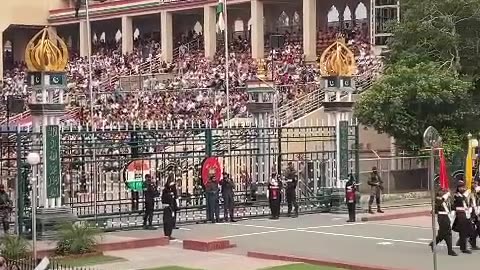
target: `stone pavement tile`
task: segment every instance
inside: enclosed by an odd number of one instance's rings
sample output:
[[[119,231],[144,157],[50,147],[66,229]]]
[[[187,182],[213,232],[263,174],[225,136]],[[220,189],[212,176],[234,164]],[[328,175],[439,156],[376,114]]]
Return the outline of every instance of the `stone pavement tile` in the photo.
[[[213,252],[209,253],[181,249],[176,247],[155,247],[151,248],[147,248],[131,250],[126,250],[110,252],[106,252],[105,255],[115,256],[129,260],[125,262],[120,262],[95,266],[95,269],[102,270],[131,270],[146,269],[155,267],[170,266],[182,266],[196,269],[213,270],[255,270],[263,268],[287,264],[286,262],[249,258],[244,255],[238,255],[222,253],[217,253]]]

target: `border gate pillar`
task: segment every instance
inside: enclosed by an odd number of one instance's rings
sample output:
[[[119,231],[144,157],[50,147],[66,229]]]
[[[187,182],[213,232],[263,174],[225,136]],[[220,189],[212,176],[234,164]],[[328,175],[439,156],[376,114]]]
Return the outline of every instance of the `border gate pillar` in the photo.
[[[247,103],[247,110],[253,115],[254,121],[254,126],[258,128],[257,139],[255,145],[258,151],[255,156],[255,165],[253,174],[258,182],[263,183],[268,182],[272,171],[276,170],[275,166],[274,158],[271,154],[277,145],[270,143],[268,134],[270,128],[275,125],[271,123],[276,123],[274,116],[274,109],[276,105],[276,91],[273,85],[273,81],[267,81],[263,73],[259,70],[258,75],[259,73],[258,79],[247,82],[247,91],[249,99]]]
[[[71,221],[75,219],[70,208],[64,206],[63,197],[63,182],[61,168],[61,151],[60,146],[61,136],[60,121],[65,113],[64,91],[67,87],[66,66],[68,59],[68,51],[64,42],[50,28],[44,28],[28,42],[25,54],[25,59],[28,69],[27,79],[31,94],[28,106],[31,112],[32,120],[32,130],[40,135],[33,138],[42,149],[29,149],[33,152],[39,152],[41,159],[41,163],[33,168],[33,179],[38,179],[31,187],[37,189],[38,198],[31,198],[37,201],[38,209],[36,209],[37,230],[39,239],[47,239],[55,237],[55,228],[58,224]]]

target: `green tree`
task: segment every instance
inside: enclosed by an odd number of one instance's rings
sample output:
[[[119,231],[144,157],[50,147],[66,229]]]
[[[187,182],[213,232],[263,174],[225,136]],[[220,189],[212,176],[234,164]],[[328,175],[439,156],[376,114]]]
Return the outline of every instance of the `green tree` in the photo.
[[[422,147],[422,136],[425,129],[431,125],[440,130],[448,128],[450,134],[453,129],[459,135],[467,130],[466,123],[478,115],[472,109],[472,88],[470,82],[461,80],[448,69],[435,62],[421,63],[411,66],[398,63],[387,68],[385,75],[375,82],[369,90],[365,92],[355,106],[356,116],[361,123],[373,127],[379,131],[387,133],[395,137],[397,145],[404,150],[417,151]]]
[[[401,23],[393,27],[394,38],[389,40],[389,46],[392,51],[387,63],[408,62],[414,65],[421,62],[430,61],[438,62],[443,67],[451,69],[453,73],[471,76],[479,75],[480,67],[480,0],[401,0]]]

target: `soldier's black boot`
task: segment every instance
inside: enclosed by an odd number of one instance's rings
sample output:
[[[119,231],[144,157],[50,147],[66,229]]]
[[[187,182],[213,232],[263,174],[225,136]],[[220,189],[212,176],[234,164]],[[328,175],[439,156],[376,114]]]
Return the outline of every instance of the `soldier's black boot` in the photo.
[[[372,211],[372,207],[373,206],[369,205],[368,212],[370,214],[374,214],[376,213]]]
[[[383,209],[382,211],[380,205],[378,205],[377,208],[377,212],[380,213],[384,213]]]
[[[458,255],[455,251],[451,250],[452,251],[448,251],[448,255],[451,256],[458,256]]]

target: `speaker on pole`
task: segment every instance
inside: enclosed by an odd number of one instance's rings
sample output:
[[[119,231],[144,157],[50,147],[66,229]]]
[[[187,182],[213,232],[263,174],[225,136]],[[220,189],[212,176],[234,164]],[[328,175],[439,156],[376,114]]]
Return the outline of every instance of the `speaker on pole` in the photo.
[[[285,43],[285,36],[283,35],[276,34],[272,34],[270,37],[270,47],[273,49],[283,48]]]
[[[23,107],[25,106],[24,99],[18,96],[8,96],[7,99],[7,112],[11,114],[16,114],[24,112],[25,108]]]

